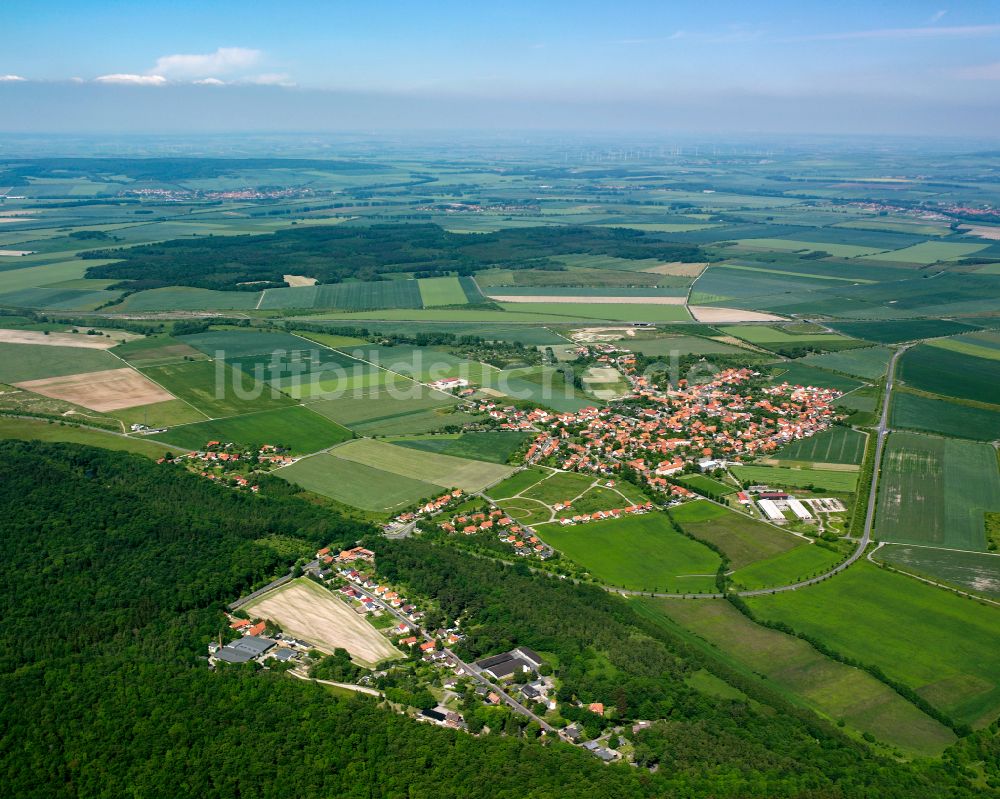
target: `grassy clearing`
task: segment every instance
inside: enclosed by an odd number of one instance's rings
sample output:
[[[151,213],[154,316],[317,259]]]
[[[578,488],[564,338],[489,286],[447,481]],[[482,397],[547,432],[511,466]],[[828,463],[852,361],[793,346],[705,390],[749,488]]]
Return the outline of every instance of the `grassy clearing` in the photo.
[[[0,438],[64,442],[83,444],[107,449],[131,452],[153,458],[161,458],[167,451],[178,452],[176,447],[146,439],[132,438],[108,432],[37,420],[6,418],[0,416]]]
[[[715,656],[753,678],[763,678],[771,689],[835,722],[843,720],[846,726],[858,733],[869,732],[877,738],[912,755],[936,756],[956,739],[952,731],[926,715],[887,686],[864,671],[847,666],[821,654],[805,641],[753,623],[724,600],[694,601],[644,598],[636,601],[637,605],[667,617],[707,642]]]
[[[803,539],[745,515],[702,500],[685,504],[668,512],[673,519],[689,534],[714,544],[727,556],[733,569],[739,569],[750,564],[771,558],[799,547],[809,546]]]
[[[515,473],[488,491],[490,496],[496,498],[506,498],[516,496],[548,476],[551,472],[535,467],[530,467]]]
[[[73,347],[65,347],[44,345],[0,343],[0,383],[14,384],[18,382],[121,368],[122,362],[104,350]]]
[[[275,471],[277,476],[308,490],[360,509],[384,514],[393,513],[422,499],[435,497],[441,493],[441,488],[434,484],[388,472],[321,453],[301,460],[296,463]]]
[[[221,362],[196,361],[178,363],[142,369],[143,373],[177,397],[185,400],[211,418],[231,416],[293,405],[295,400],[267,386],[255,386],[251,379]]]
[[[734,587],[751,590],[792,584],[827,572],[844,558],[843,553],[829,549],[818,543],[809,544],[801,541],[802,545],[767,559],[737,569],[731,577]]]
[[[351,438],[351,432],[303,406],[291,406],[233,417],[193,423],[174,427],[159,436],[163,440],[193,449],[203,449],[207,441],[214,440],[251,445],[269,444],[288,447],[295,455],[319,451]]]
[[[754,612],[764,619],[778,620],[820,640],[839,653],[881,668],[887,675],[914,688],[921,696],[959,722],[979,727],[992,722],[1000,711],[1000,649],[995,644],[1000,627],[1000,611],[877,567],[863,561],[834,578],[797,592],[755,597],[747,600]]]
[[[857,479],[857,471],[836,471],[807,468],[774,467],[762,466],[737,466],[730,469],[739,480],[779,487],[796,488],[812,488],[817,491],[830,491],[850,493],[855,491]]]
[[[863,433],[844,426],[835,426],[812,436],[794,441],[779,450],[771,457],[777,461],[784,461],[838,464],[860,465],[863,458],[867,436]]]
[[[543,540],[586,568],[598,579],[607,584],[637,590],[711,592],[714,588],[714,578],[720,562],[718,555],[703,545],[676,532],[662,513],[649,514],[568,526],[549,524],[536,527],[538,534]]]
[[[575,473],[563,472],[556,472],[547,478],[524,491],[523,495],[530,498],[536,499],[546,504],[550,504],[571,500],[586,491],[594,482],[594,477]]]
[[[513,471],[512,467],[408,449],[369,439],[357,439],[339,447],[331,453],[338,458],[406,477],[423,480],[445,488],[457,487],[467,492],[475,492],[503,479]]]
[[[879,539],[893,542],[939,546],[980,552],[986,548],[984,512],[1000,510],[1000,477],[995,450],[990,445],[904,432],[893,432],[889,437],[882,466],[876,528]]]
[[[1000,440],[1000,405],[994,410],[961,404],[942,398],[927,397],[904,390],[893,391],[891,410],[891,422],[893,427],[911,430],[930,432],[952,437],[984,441]]]
[[[521,447],[523,443],[532,437],[531,433],[508,432],[474,432],[457,435],[443,435],[413,439],[393,440],[392,444],[417,450],[501,464],[507,464],[511,455]]]

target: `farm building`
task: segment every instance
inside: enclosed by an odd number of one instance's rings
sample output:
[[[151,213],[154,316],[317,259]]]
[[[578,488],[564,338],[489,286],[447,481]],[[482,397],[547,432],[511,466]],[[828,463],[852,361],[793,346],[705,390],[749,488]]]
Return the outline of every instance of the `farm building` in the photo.
[[[767,499],[760,499],[757,503],[760,509],[770,521],[779,522],[785,521],[785,517],[779,509],[773,500]]]
[[[215,652],[215,658],[228,663],[244,663],[259,657],[267,652],[277,644],[274,640],[256,636],[246,636],[238,640],[230,643]]]
[[[788,508],[792,510],[796,517],[801,521],[812,521],[812,515],[798,499],[788,499],[787,504]]]

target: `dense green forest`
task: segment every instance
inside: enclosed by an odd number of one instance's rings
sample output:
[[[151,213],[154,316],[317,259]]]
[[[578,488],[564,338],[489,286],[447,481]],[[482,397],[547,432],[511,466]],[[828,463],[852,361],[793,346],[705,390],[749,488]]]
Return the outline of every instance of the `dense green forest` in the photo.
[[[961,773],[964,762],[996,759],[994,738],[985,732],[962,741],[939,763],[902,764],[878,757],[812,717],[757,691],[752,702],[715,699],[688,688],[683,677],[702,664],[678,642],[637,616],[620,598],[477,559],[424,541],[378,542],[380,569],[416,592],[437,598],[445,614],[462,617],[468,629],[467,654],[489,653],[518,642],[555,655],[568,691],[583,698],[603,698],[625,719],[654,713],[667,719],[635,737],[642,762],[659,766],[657,771],[603,763],[564,744],[493,735],[479,738],[415,723],[362,697],[342,699],[315,685],[241,666],[210,672],[204,659],[206,643],[224,629],[223,602],[290,565],[268,543],[270,536],[301,539],[305,553],[318,543],[345,543],[371,531],[265,484],[261,497],[229,491],[168,464],[159,465],[135,456],[73,445],[0,441],[0,607],[3,617],[0,669],[0,765],[5,795],[48,797],[486,797],[493,799],[564,797],[964,797],[981,796]]]
[[[87,277],[122,280],[121,288],[144,289],[175,285],[228,290],[240,288],[239,284],[265,282],[283,286],[285,274],[303,274],[317,278],[320,283],[334,283],[349,278],[371,280],[390,272],[417,272],[428,275],[454,272],[465,276],[490,266],[525,267],[563,267],[544,258],[556,254],[581,253],[612,255],[632,259],[655,258],[671,261],[699,261],[705,259],[697,246],[670,243],[652,235],[621,228],[544,227],[511,229],[473,236],[451,233],[434,224],[392,224],[367,227],[341,226],[288,229],[265,236],[234,236],[177,240],[119,250],[101,250],[85,253],[84,258],[120,258],[119,262],[88,268]]]

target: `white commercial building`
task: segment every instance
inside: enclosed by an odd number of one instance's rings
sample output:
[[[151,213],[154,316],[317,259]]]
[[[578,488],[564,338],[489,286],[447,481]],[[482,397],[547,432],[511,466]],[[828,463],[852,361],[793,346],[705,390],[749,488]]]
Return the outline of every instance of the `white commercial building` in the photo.
[[[808,521],[812,520],[812,515],[798,499],[789,499],[786,504],[800,521]]]
[[[774,501],[766,499],[762,499],[757,502],[760,509],[770,521],[786,521],[784,516],[777,506]]]

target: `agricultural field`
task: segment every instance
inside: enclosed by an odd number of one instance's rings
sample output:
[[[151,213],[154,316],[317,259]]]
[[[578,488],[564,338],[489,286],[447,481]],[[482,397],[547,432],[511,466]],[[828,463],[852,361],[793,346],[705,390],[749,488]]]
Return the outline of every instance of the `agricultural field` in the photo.
[[[113,353],[135,367],[149,367],[181,362],[192,359],[205,360],[207,356],[190,345],[168,336],[152,336],[122,343],[114,348]]]
[[[885,563],[900,570],[984,596],[1000,599],[1000,554],[993,552],[971,552],[895,544],[888,544],[878,549],[872,557],[879,562]]]
[[[510,457],[532,437],[531,433],[509,432],[471,432],[459,434],[444,434],[408,439],[393,439],[392,444],[422,451],[502,464],[507,464]]]
[[[815,491],[825,491],[851,493],[855,491],[858,474],[854,471],[826,470],[810,468],[773,467],[749,465],[731,467],[732,473],[741,481],[787,488],[808,488],[812,486]]]
[[[878,538],[885,541],[980,551],[986,549],[984,512],[1000,511],[1000,478],[995,451],[991,445],[905,432],[892,432],[889,437],[884,456],[875,526]]]
[[[865,433],[857,431],[845,426],[834,426],[828,429],[809,437],[796,440],[789,443],[770,456],[769,461],[810,464],[860,465],[863,459],[867,437]]]
[[[702,474],[694,474],[679,477],[678,482],[700,493],[705,493],[720,496],[731,493],[735,493],[738,489],[732,485],[724,483]]]
[[[936,394],[987,403],[994,403],[998,401],[997,387],[1000,383],[1000,359],[983,358],[952,351],[922,343],[906,351],[898,361],[898,377],[906,385],[916,389]]]
[[[463,458],[413,450],[370,439],[357,439],[337,447],[331,454],[340,459],[399,475],[432,483],[443,488],[459,488],[470,493],[482,490],[510,475],[514,467]]]
[[[673,520],[687,533],[715,545],[729,558],[731,567],[737,570],[759,561],[766,561],[788,551],[809,545],[807,540],[743,514],[703,500],[683,504],[668,511]]]
[[[222,362],[194,361],[176,363],[142,369],[143,374],[178,398],[182,399],[211,418],[237,415],[293,405],[294,400],[277,390],[262,384],[256,384],[240,372],[232,369]]]
[[[136,370],[127,367],[38,379],[15,383],[17,387],[55,399],[62,400],[92,410],[105,412],[170,401],[175,398]]]
[[[794,386],[809,386],[829,388],[848,393],[860,387],[864,384],[853,378],[810,366],[801,361],[784,361],[779,363],[771,364],[772,374],[772,382],[777,384],[784,383]]]
[[[8,418],[0,417],[0,439],[37,440],[41,441],[74,443],[134,453],[155,459],[162,458],[168,451],[178,455],[178,448],[153,440],[136,438],[101,430],[48,421],[18,418]]]
[[[846,335],[878,343],[893,344],[952,335],[969,331],[972,327],[963,322],[944,319],[915,319],[913,320],[887,321],[839,321],[831,323],[831,327]]]
[[[284,353],[311,349],[313,344],[300,337],[285,333],[261,331],[231,330],[211,330],[206,332],[176,337],[177,340],[192,347],[213,358],[219,357],[229,360],[237,360],[252,356],[269,356],[276,352]]]
[[[742,352],[747,352],[740,347],[707,338],[684,335],[672,335],[659,338],[645,338],[635,337],[622,340],[622,345],[628,349],[652,357],[667,357],[674,353],[681,355],[691,355],[728,354]]]
[[[780,692],[792,702],[809,708],[835,723],[841,721],[857,734],[870,733],[876,738],[909,754],[926,756],[937,755],[956,739],[951,730],[928,716],[889,687],[866,672],[846,665],[823,655],[806,642],[795,637],[754,623],[725,600],[687,600],[641,598],[634,601],[650,613],[666,616],[707,643],[709,656],[718,658],[750,679],[765,679],[768,686]]]
[[[984,249],[989,245],[985,243],[931,241],[918,244],[891,252],[884,252],[868,256],[872,260],[899,262],[926,265],[942,261],[952,261],[969,256]]]
[[[384,660],[403,657],[402,653],[392,646],[388,639],[330,590],[306,578],[302,577],[269,592],[242,607],[256,617],[274,621],[289,635],[309,642],[329,655],[337,648],[346,649],[355,661],[369,668]]]
[[[957,403],[943,398],[928,397],[905,390],[894,390],[891,403],[891,424],[896,428],[934,433],[945,436],[984,441],[1000,440],[1000,404],[992,409]]]
[[[726,335],[736,337],[765,348],[772,348],[777,345],[788,346],[812,345],[825,349],[825,345],[832,345],[836,346],[851,341],[848,337],[833,333],[814,332],[798,334],[786,331],[784,328],[766,325],[728,325],[719,327],[720,332]]]
[[[719,558],[712,550],[676,532],[666,517],[658,512],[643,515],[565,526],[554,524],[538,525],[535,529],[541,539],[590,571],[593,576],[606,584],[636,590],[680,592],[712,592]]]
[[[363,510],[381,514],[395,513],[421,500],[433,498],[441,493],[441,487],[428,482],[403,476],[339,458],[327,453],[321,453],[303,459],[289,466],[276,470],[274,474],[291,483],[296,484],[307,490]]]
[[[14,384],[19,382],[91,372],[108,370],[123,367],[123,362],[104,350],[85,348],[26,344],[0,343],[0,383]]]
[[[350,431],[303,406],[292,406],[269,410],[247,413],[243,415],[174,426],[158,436],[162,440],[191,449],[203,449],[207,441],[214,440],[249,445],[259,445],[268,444],[287,447],[296,455],[320,451],[353,437]]]
[[[781,621],[798,631],[819,639],[836,652],[882,669],[888,676],[910,686],[928,702],[957,721],[978,728],[992,722],[1000,711],[1000,649],[995,646],[1000,620],[997,609],[964,598],[862,561],[831,579],[800,591],[749,598],[746,603],[763,619]]]
[[[463,305],[467,303],[467,295],[458,277],[443,277],[439,278],[425,278],[418,280],[420,299],[424,307]]]
[[[563,302],[501,302],[500,306],[506,311],[526,315],[537,315],[540,320],[558,322],[562,318],[570,322],[580,320],[615,321],[675,322],[689,321],[691,317],[683,302],[666,304],[660,302],[650,303],[580,302],[578,298],[573,298],[577,301]]]
[[[827,572],[844,559],[848,553],[819,542],[810,543],[803,541],[802,545],[764,560],[758,561],[735,570],[731,577],[732,585],[738,589],[752,590],[793,584]]]
[[[353,395],[317,401],[308,403],[311,409],[351,429],[373,428],[381,423],[391,422],[421,413],[431,412],[440,416],[443,423],[456,423],[473,418],[463,415],[457,418],[447,412],[455,407],[455,400],[440,392],[432,391],[416,384],[404,385],[400,383],[396,388],[372,389],[358,396]]]
[[[874,380],[885,375],[892,352],[888,347],[868,347],[808,356],[800,360],[801,364],[813,367],[817,367],[842,373],[866,380]]]

